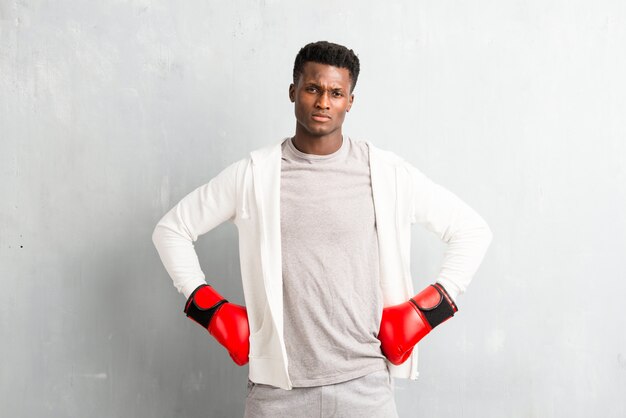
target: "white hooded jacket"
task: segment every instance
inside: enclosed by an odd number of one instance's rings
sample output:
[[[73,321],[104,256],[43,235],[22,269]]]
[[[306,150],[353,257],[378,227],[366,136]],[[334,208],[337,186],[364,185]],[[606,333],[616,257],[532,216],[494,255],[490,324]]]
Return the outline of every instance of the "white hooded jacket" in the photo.
[[[238,227],[241,276],[250,329],[249,380],[291,390],[292,386],[288,372],[288,361],[283,334],[283,311],[280,212],[281,145],[287,138],[252,152],[249,156],[229,165],[210,181],[191,192],[162,217],[155,228],[152,238],[164,265],[178,291],[188,298],[195,288],[206,282],[193,245],[198,238],[225,221],[232,221]],[[377,148],[367,140],[369,149],[371,180],[379,246],[380,278],[384,306],[399,305],[415,295],[410,266],[411,225],[418,222],[448,244],[437,280],[444,286],[453,299],[465,291],[481,262],[492,239],[492,232],[486,223],[477,213],[454,194],[433,182],[417,169],[394,153]],[[418,346],[408,360],[397,366],[387,362],[393,377],[417,379]]]

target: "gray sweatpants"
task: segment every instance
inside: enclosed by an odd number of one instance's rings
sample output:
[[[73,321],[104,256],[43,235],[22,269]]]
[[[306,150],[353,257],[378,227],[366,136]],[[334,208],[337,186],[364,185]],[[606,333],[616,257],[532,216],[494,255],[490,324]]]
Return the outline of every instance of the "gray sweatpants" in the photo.
[[[394,395],[394,383],[387,368],[382,370],[368,374],[358,378],[330,385],[310,387],[294,387],[291,391],[269,385],[255,383],[248,380],[248,389],[246,401],[244,418],[277,418],[281,417],[298,418],[398,418]]]

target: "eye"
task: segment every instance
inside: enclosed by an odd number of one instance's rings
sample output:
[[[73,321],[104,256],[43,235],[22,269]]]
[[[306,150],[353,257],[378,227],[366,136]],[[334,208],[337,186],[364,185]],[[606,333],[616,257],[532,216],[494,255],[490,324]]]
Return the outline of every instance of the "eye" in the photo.
[[[334,91],[333,94],[335,97],[340,97],[344,95],[339,91]]]
[[[310,86],[306,88],[306,91],[311,92],[316,92],[317,90],[317,88],[312,86]]]

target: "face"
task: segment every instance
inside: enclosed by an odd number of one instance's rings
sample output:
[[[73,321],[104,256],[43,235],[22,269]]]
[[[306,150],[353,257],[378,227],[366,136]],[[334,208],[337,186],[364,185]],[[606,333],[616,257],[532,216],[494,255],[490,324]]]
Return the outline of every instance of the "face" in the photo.
[[[306,62],[297,84],[291,84],[289,88],[290,99],[295,105],[295,114],[299,130],[303,129],[306,134],[313,136],[323,136],[328,135],[340,129],[345,118],[345,114],[349,111],[353,102],[354,96],[350,91],[351,83],[349,69],[313,62]]]

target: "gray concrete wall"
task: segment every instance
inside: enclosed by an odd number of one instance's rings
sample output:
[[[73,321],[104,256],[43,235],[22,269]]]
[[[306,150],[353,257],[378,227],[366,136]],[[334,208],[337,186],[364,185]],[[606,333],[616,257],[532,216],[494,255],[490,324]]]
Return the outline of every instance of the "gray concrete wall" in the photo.
[[[150,240],[157,220],[183,196],[250,151],[293,133],[295,122],[287,93],[295,54],[306,42],[323,39],[346,44],[358,52],[363,68],[344,131],[402,155],[436,181],[458,194],[487,219],[495,235],[491,249],[461,303],[459,314],[420,345],[421,375],[418,381],[396,380],[396,398],[401,417],[626,417],[626,323],[624,314],[626,233],[626,8],[622,1],[460,1],[404,2],[322,1],[314,3],[278,1],[0,1],[0,415],[20,417],[242,417],[248,366],[238,368],[215,341],[182,313],[184,299],[173,287]],[[207,277],[236,303],[243,303],[235,226],[225,223],[199,239],[196,248]],[[416,226],[411,257],[416,287],[424,286],[436,276],[445,246],[432,235]]]

